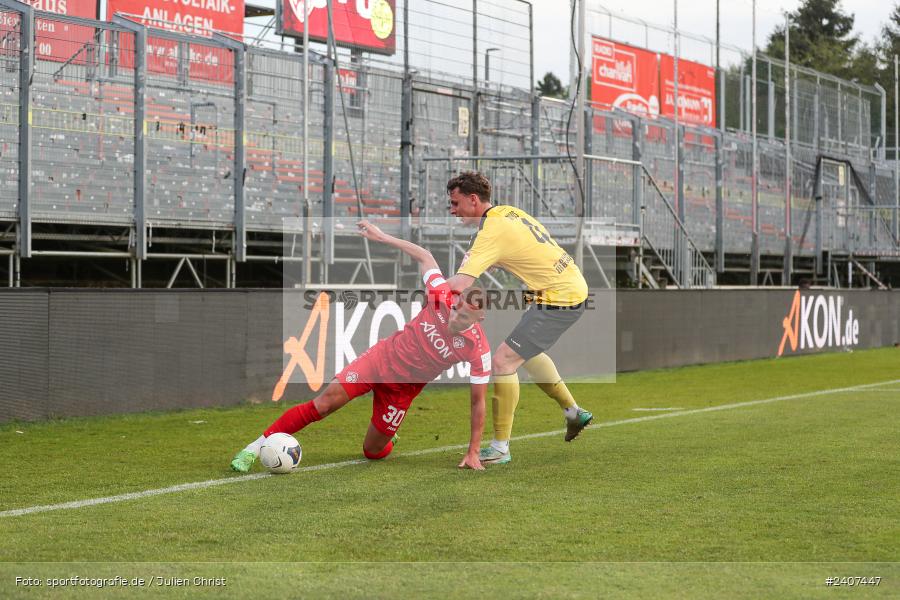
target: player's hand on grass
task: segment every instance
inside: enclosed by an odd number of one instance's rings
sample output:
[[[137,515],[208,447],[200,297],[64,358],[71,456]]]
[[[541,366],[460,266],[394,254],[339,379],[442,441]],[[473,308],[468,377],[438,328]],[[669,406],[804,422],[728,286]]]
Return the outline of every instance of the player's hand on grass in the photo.
[[[360,235],[372,241],[379,242],[384,240],[386,236],[382,230],[376,225],[367,220],[360,220],[357,224]]]
[[[458,468],[470,468],[474,470],[485,470],[484,466],[480,462],[478,449],[467,453],[458,466]]]

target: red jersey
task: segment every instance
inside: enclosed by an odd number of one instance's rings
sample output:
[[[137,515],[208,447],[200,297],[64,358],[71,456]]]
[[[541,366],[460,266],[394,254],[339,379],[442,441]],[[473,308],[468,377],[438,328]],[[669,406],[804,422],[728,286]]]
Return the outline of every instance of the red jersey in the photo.
[[[449,329],[449,316],[454,297],[449,286],[438,269],[433,269],[423,275],[427,296],[427,301],[419,314],[398,331],[378,344],[378,351],[389,358],[388,364],[382,364],[381,369],[386,381],[390,380],[427,383],[457,363],[467,361],[470,365],[470,383],[479,384],[489,383],[491,369],[491,354],[488,340],[480,324],[476,323],[463,332],[455,334]]]

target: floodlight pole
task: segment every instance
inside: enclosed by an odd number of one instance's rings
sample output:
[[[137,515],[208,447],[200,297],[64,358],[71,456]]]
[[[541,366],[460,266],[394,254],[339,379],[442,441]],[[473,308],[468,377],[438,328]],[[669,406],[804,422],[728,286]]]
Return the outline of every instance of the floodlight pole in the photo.
[[[715,57],[716,79],[719,83],[720,88],[719,95],[719,99],[717,106],[716,124],[723,133],[725,129],[724,120],[724,77],[721,72],[720,59],[720,0],[716,0],[716,40]]]
[[[133,179],[135,242],[135,257],[137,261],[137,268],[140,269],[141,261],[147,258],[147,232],[145,208],[146,172],[146,155],[145,124],[147,72],[146,64],[147,31],[145,26],[115,14],[111,22],[133,33],[135,50],[134,63],[133,129],[134,141]],[[140,288],[142,284],[139,275],[135,285]]]
[[[400,191],[401,239],[411,239],[410,224],[411,209],[410,188],[412,158],[411,154],[412,150],[412,77],[410,72],[409,55],[409,0],[404,0],[403,17],[403,38],[404,42],[403,63],[404,67],[403,74],[401,104],[401,137],[400,152],[401,164]],[[402,260],[407,260],[404,253]]]
[[[875,155],[872,157],[882,162],[886,161],[887,127],[886,118],[887,102],[886,91],[877,81],[873,85],[878,92],[880,97],[880,144]]]
[[[575,100],[575,85],[577,74],[577,61],[574,53],[570,46],[569,53],[570,57],[569,74],[569,83],[567,91],[567,96],[570,101]],[[580,0],[569,0],[569,14],[571,15],[575,8],[575,4]]]
[[[534,33],[533,10],[533,6],[529,0],[522,0],[528,7],[529,35],[529,71],[530,89],[533,95],[534,86],[536,81],[535,79],[534,64]]]
[[[754,286],[758,285],[760,263],[758,198],[758,155],[757,132],[757,66],[756,37],[756,0],[752,1],[752,55],[751,78],[751,121],[752,155],[751,192],[751,221],[752,225],[751,240],[750,275],[750,285]]]
[[[785,18],[785,65],[784,69],[785,101],[785,130],[784,134],[785,152],[785,234],[784,263],[782,279],[782,285],[790,285],[792,277],[792,165],[791,131],[790,76],[790,17],[786,13]]]
[[[898,72],[898,55],[894,54],[894,124],[895,134],[894,159],[895,169],[894,178],[895,206],[893,216],[893,227],[895,242],[900,239],[900,206],[900,151],[900,116],[898,92],[900,92],[900,72]]]
[[[327,283],[329,266],[334,264],[334,115],[334,97],[335,77],[340,77],[335,72],[335,58],[336,50],[334,46],[333,29],[333,0],[327,0],[327,57],[324,67],[324,94],[323,163],[324,178],[323,193],[323,222],[324,244],[322,259],[320,263],[322,267],[322,283]]]
[[[302,157],[303,163],[303,214],[303,273],[302,278],[304,286],[308,286],[311,282],[311,268],[312,238],[311,225],[312,221],[311,204],[309,193],[309,154],[308,133],[309,111],[309,38],[308,25],[309,17],[308,0],[302,0],[304,15],[303,50],[303,131],[302,135],[303,139]]]
[[[537,157],[540,153],[540,123],[541,99],[535,90],[534,56],[534,36],[533,7],[530,2],[525,2],[528,6],[529,20],[529,66],[531,109],[531,155]],[[532,194],[531,210],[536,219],[540,217],[541,198],[536,190],[540,190],[540,161],[535,157],[531,163],[531,173],[534,190]]]
[[[212,39],[231,51],[233,58],[234,96],[234,157],[233,161],[234,169],[233,183],[234,213],[234,240],[233,247],[234,259],[238,262],[246,262],[247,248],[245,194],[245,185],[246,165],[245,146],[246,116],[245,109],[247,96],[246,65],[246,45],[230,37],[216,32],[212,34]]]
[[[578,42],[577,47],[580,60],[576,60],[578,67],[578,76],[581,80],[577,98],[576,133],[576,196],[577,200],[576,213],[578,220],[576,227],[575,254],[574,258],[577,266],[582,270],[584,257],[583,244],[583,237],[584,221],[586,217],[585,194],[585,116],[586,84],[583,80],[585,69],[585,42],[586,0],[579,0],[578,33]]]
[[[674,50],[673,73],[674,129],[675,185],[674,191],[676,212],[682,228],[686,222],[686,205],[684,193],[684,154],[683,150],[684,136],[684,128],[680,123],[679,114],[680,110],[679,101],[679,70],[680,38],[678,28],[678,1],[674,0]],[[679,280],[679,284],[683,286],[690,286],[690,279],[691,265],[688,245],[682,241],[677,241],[675,249],[675,275]],[[676,232],[676,239],[681,239]]]
[[[20,259],[31,257],[32,253],[31,193],[32,187],[32,138],[31,115],[32,83],[34,69],[36,45],[34,41],[35,20],[33,7],[27,4],[10,0],[0,1],[0,6],[19,13],[19,31],[20,41],[19,46],[18,109],[19,143],[18,154],[18,198],[19,208],[16,247],[13,270],[16,274],[14,286],[19,287]]]
[[[478,24],[477,14],[478,16],[477,0],[472,0],[472,109],[470,119],[470,151],[471,155],[476,156],[480,155],[478,130],[479,126],[479,116],[480,100],[478,86],[478,34],[477,30]],[[476,160],[475,165],[476,171],[479,165]]]
[[[674,45],[673,78],[674,145],[675,187],[675,208],[679,218],[684,222],[684,216],[681,193],[679,193],[681,180],[680,175],[680,151],[679,112],[679,51],[678,18],[678,1],[674,0],[674,21],[673,25]]]

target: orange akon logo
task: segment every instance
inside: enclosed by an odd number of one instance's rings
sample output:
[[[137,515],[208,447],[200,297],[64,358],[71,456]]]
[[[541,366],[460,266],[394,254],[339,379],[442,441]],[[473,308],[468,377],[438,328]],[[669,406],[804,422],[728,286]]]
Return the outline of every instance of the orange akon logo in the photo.
[[[330,314],[330,303],[328,295],[321,292],[316,299],[308,319],[299,339],[291,336],[284,343],[284,352],[291,356],[273,391],[272,401],[277,401],[281,399],[295,369],[299,366],[311,390],[316,392],[323,386],[325,375],[325,359],[328,325]],[[315,363],[306,352],[306,345],[317,322],[318,324],[318,336]]]
[[[786,342],[789,342],[792,351],[796,351],[798,344],[798,330],[801,305],[801,295],[799,290],[795,292],[791,307],[786,317],[782,320],[782,324],[784,331],[778,351],[777,356],[782,356]]]
[[[844,346],[854,346],[859,344],[859,320],[854,318],[853,309],[849,310],[846,320],[843,319],[844,296],[819,294],[802,296],[798,289],[794,294],[792,302],[787,314],[782,321],[783,334],[776,356],[782,356],[785,350],[785,345],[789,344],[791,351]]]

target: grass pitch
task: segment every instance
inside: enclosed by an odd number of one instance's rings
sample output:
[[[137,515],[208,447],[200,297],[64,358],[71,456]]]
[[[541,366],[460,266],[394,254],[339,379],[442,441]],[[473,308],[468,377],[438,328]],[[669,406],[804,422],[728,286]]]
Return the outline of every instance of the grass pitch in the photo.
[[[468,390],[432,385],[413,405],[392,458],[375,464],[358,460],[372,405],[364,398],[296,435],[304,447],[303,467],[324,466],[287,475],[250,478],[228,472],[230,457],[282,412],[287,404],[0,425],[0,443],[8,466],[0,483],[0,512],[133,493],[131,500],[0,518],[0,597],[249,597],[467,598],[484,596],[562,598],[624,597],[820,598],[852,586],[857,597],[900,597],[900,349],[880,350],[624,374],[613,384],[572,384],[578,403],[594,412],[597,424],[572,443],[564,443],[559,408],[532,386],[524,386],[513,436],[532,436],[512,443],[513,462],[478,473],[455,469],[468,437]],[[234,482],[150,496],[144,491],[227,478]]]

